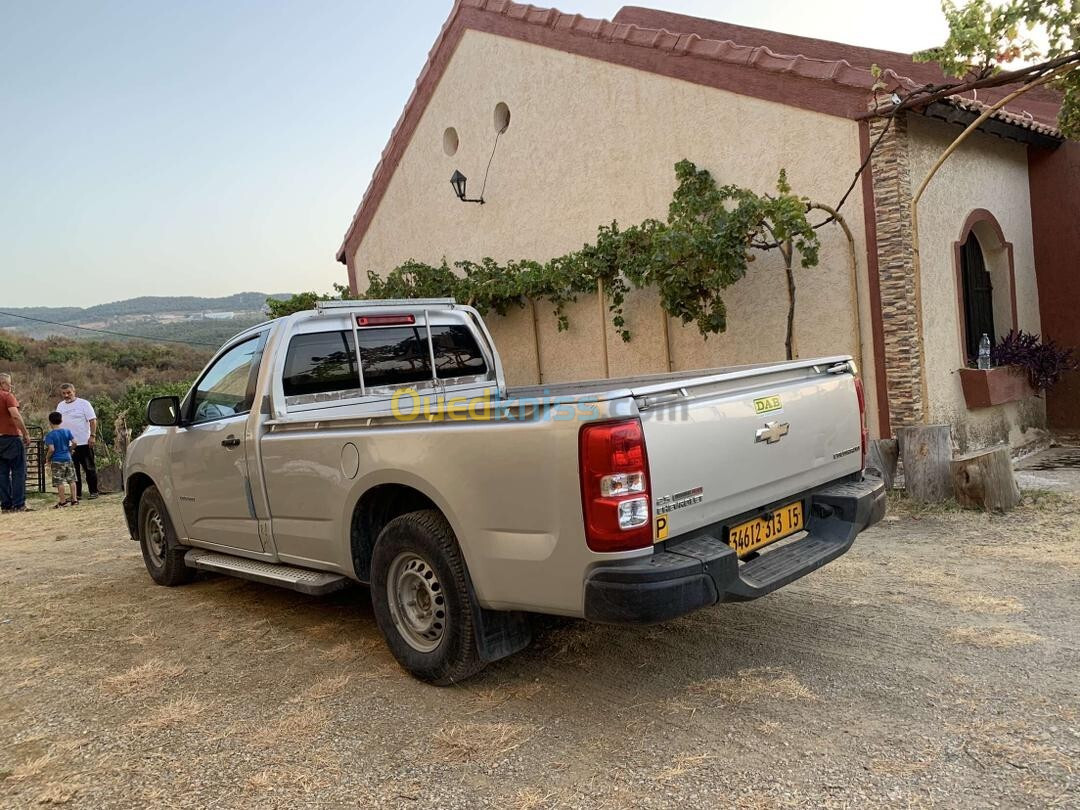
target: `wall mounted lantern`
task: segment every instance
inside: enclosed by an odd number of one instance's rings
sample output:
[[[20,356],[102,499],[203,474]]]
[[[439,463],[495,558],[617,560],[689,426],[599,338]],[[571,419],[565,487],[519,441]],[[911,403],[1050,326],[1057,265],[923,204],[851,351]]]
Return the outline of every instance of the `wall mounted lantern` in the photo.
[[[459,171],[455,169],[450,180],[451,184],[458,199],[463,202],[472,202],[484,205],[483,195],[475,199],[470,199],[466,197],[466,190],[467,178]]]

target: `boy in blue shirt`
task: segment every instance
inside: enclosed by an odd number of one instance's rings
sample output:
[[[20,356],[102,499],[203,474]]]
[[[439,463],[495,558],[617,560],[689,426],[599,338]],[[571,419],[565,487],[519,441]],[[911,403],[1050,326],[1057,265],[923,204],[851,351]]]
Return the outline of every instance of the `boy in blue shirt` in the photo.
[[[47,448],[47,460],[50,464],[53,485],[57,487],[58,503],[53,507],[58,509],[65,506],[78,504],[75,488],[75,472],[72,456],[72,450],[76,445],[71,431],[60,427],[64,417],[59,412],[53,411],[48,417],[50,423],[54,428],[44,436],[44,443]],[[65,485],[66,485],[69,498],[65,498]]]

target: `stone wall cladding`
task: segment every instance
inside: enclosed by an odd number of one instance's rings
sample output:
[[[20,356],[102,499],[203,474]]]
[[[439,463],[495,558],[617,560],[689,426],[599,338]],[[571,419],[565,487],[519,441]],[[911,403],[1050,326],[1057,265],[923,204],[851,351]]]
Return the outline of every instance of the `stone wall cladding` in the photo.
[[[905,116],[898,116],[874,152],[871,163],[877,230],[877,247],[885,353],[884,364],[888,382],[889,410],[892,429],[922,423],[924,415],[922,384],[923,375],[917,282],[914,272],[914,253],[910,218],[911,188],[907,120]],[[875,118],[870,121],[870,139],[873,144],[885,128],[887,119]]]

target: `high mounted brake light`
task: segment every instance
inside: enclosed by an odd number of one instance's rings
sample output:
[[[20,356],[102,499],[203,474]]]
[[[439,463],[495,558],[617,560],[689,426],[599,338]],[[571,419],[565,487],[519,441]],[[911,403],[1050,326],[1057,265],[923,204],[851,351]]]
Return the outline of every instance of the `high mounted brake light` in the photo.
[[[639,419],[631,419],[587,424],[582,427],[579,436],[580,477],[585,533],[589,549],[601,552],[621,551],[649,547],[653,541],[649,472],[643,431]]]
[[[415,316],[411,314],[403,315],[361,315],[356,317],[357,327],[364,327],[389,326],[406,325],[413,325],[415,322]]]

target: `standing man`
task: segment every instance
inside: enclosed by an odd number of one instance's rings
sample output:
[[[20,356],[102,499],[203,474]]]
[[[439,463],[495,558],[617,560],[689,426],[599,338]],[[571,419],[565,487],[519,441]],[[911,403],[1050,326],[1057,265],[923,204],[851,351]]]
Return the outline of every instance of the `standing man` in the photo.
[[[84,477],[89,490],[88,499],[98,498],[98,485],[94,447],[97,429],[97,416],[90,402],[77,397],[74,386],[68,382],[59,387],[63,399],[57,404],[56,409],[63,417],[62,427],[70,431],[76,443],[73,456],[76,476],[76,499],[82,499]]]
[[[30,436],[19,410],[19,404],[12,392],[11,377],[8,373],[0,373],[0,510],[4,513],[33,511],[26,507],[25,500],[26,466],[26,449],[30,443]]]

